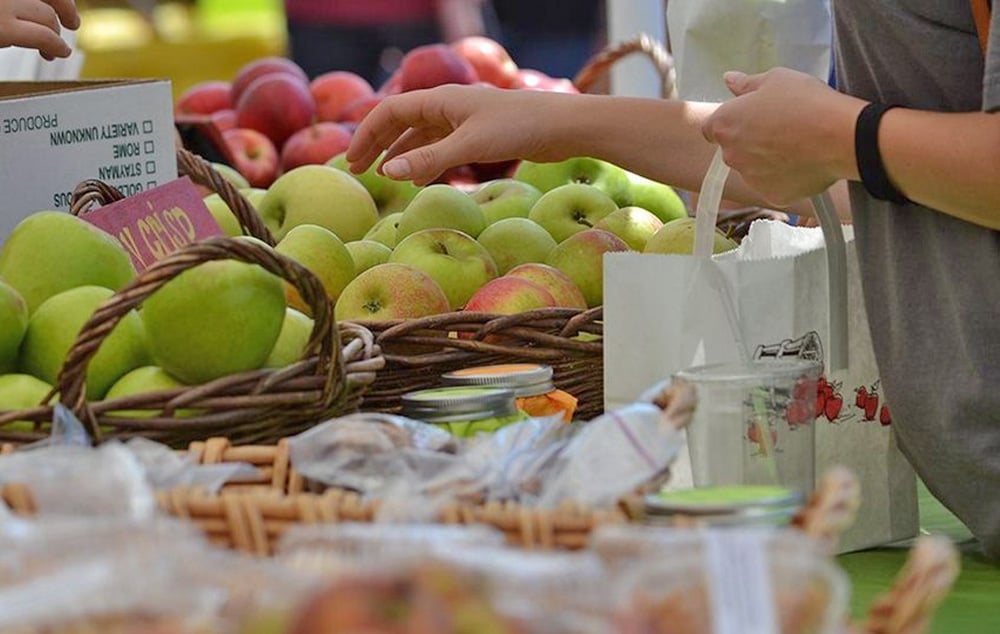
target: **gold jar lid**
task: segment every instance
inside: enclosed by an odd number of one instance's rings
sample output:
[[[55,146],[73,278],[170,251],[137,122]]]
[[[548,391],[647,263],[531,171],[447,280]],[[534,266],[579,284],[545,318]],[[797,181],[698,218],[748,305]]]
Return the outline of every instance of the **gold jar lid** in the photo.
[[[556,389],[553,380],[553,369],[547,365],[523,363],[525,364],[505,364],[468,368],[447,373],[441,376],[446,386],[484,386],[506,388],[513,390],[516,397],[521,398],[546,394]]]

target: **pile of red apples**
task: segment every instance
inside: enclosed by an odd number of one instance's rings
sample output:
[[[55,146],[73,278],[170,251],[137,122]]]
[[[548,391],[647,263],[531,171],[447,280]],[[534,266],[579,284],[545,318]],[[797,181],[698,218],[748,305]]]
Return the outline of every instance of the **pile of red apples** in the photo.
[[[376,91],[364,78],[347,71],[330,71],[311,80],[293,61],[280,57],[261,58],[244,65],[231,81],[207,81],[192,86],[179,97],[174,110],[178,121],[190,118],[206,119],[219,130],[225,147],[220,149],[253,187],[266,188],[281,174],[302,165],[322,164],[347,149],[355,126],[383,99],[394,94],[446,84],[484,84],[504,89],[524,89],[577,92],[570,80],[553,78],[533,69],[519,69],[503,46],[489,38],[473,36],[448,44],[434,44],[415,48],[405,55],[397,71]],[[441,180],[452,184],[475,183],[509,175],[513,164],[467,165],[444,174]]]

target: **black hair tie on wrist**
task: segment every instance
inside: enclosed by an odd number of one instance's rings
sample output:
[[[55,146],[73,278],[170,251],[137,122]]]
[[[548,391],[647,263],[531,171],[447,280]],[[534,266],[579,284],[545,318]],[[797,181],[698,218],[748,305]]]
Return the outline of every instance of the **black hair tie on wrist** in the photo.
[[[890,181],[885,169],[878,143],[878,130],[882,116],[889,110],[898,106],[894,104],[882,104],[873,102],[864,107],[857,117],[855,132],[855,151],[857,164],[862,183],[870,195],[876,199],[901,204],[911,202]]]

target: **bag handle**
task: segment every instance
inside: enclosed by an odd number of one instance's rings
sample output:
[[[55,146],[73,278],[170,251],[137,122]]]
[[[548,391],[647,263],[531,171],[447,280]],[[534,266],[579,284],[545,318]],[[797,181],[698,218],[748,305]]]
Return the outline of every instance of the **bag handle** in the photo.
[[[846,245],[841,224],[834,203],[827,191],[810,198],[821,226],[826,249],[828,280],[829,332],[827,346],[826,370],[830,372],[847,368],[849,363],[847,301],[847,266]],[[712,253],[715,227],[725,183],[731,169],[723,162],[721,146],[716,151],[704,178],[700,192],[696,215],[693,255],[697,257],[710,257]]]
[[[991,0],[970,0],[970,4],[973,16],[982,54],[985,57],[988,45],[992,8],[992,4]]]

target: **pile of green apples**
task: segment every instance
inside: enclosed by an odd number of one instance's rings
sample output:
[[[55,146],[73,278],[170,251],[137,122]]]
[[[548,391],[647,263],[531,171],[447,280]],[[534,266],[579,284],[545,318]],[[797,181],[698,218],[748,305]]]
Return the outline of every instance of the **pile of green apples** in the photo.
[[[352,175],[342,153],[323,165],[301,166],[282,175],[266,190],[250,188],[234,178],[278,241],[276,249],[305,265],[322,280],[335,309],[336,319],[364,322],[418,318],[458,310],[510,314],[546,307],[588,308],[602,304],[603,255],[610,252],[691,253],[694,225],[682,200],[671,187],[641,177],[605,161],[581,156],[556,163],[521,162],[512,176],[468,187],[440,183],[420,187],[380,175],[374,166],[362,174]],[[219,223],[232,236],[241,232],[227,206],[216,194],[205,199]],[[736,248],[736,244],[720,233],[716,236],[715,252]]]
[[[176,276],[122,317],[102,342],[86,369],[86,397],[90,402],[205,383],[221,377],[265,367],[283,367],[301,359],[312,330],[312,319],[287,304],[288,283],[257,265],[234,260],[207,261]],[[41,210],[26,217],[7,238],[0,252],[0,413],[35,407],[54,397],[54,386],[73,343],[96,309],[134,279],[136,272],[126,250],[110,235],[69,213]],[[30,431],[31,422],[17,421],[4,426],[5,431]],[[158,412],[148,410],[115,412],[120,416],[149,417]]]

